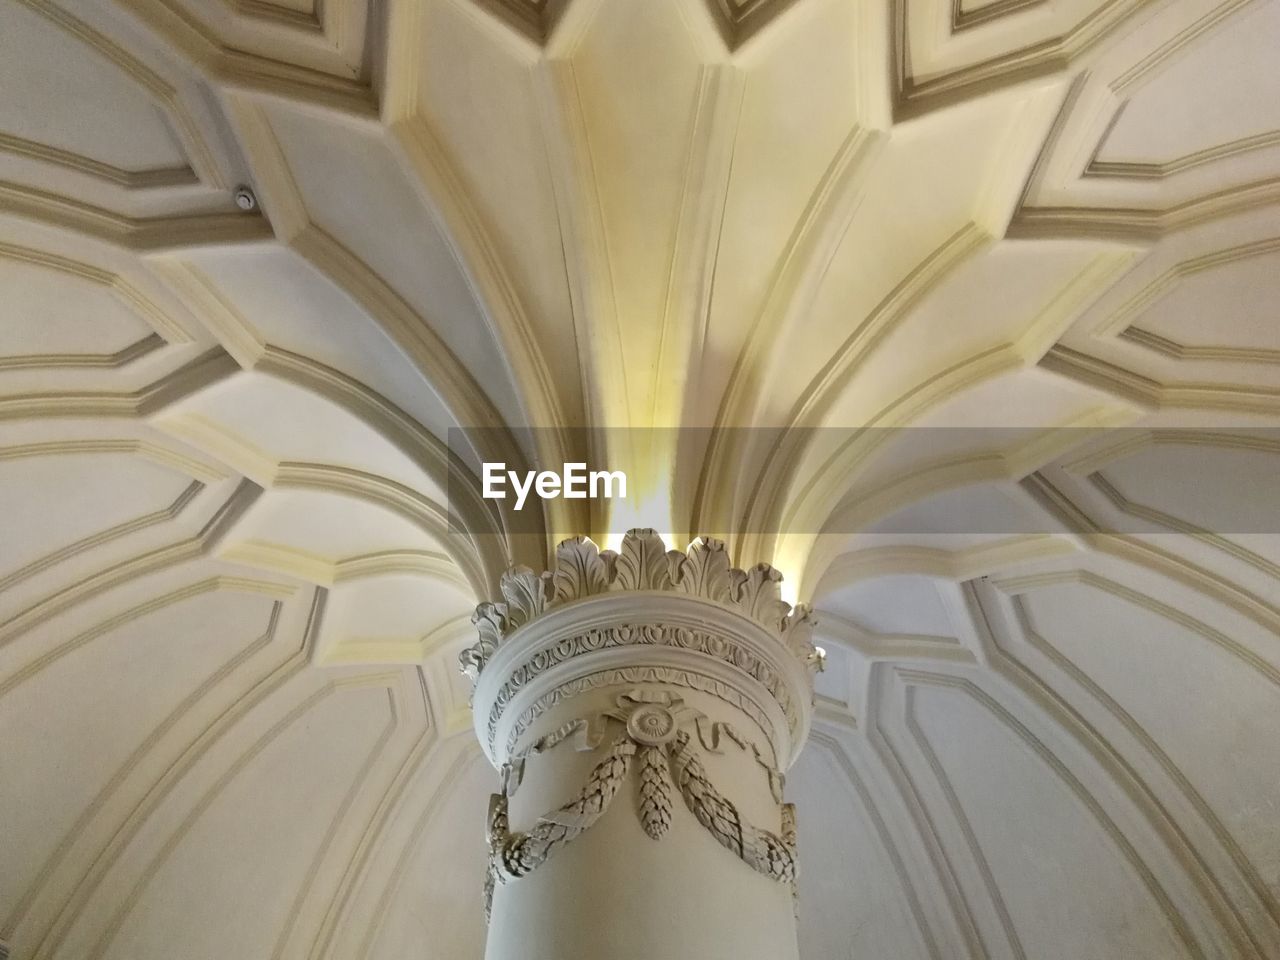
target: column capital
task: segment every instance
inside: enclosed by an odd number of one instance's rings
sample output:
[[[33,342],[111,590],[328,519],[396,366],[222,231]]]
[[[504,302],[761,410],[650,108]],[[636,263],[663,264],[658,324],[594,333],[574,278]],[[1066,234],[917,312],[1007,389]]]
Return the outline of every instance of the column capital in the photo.
[[[744,570],[732,567],[722,541],[698,537],[686,550],[669,550],[654,530],[628,530],[619,551],[601,550],[587,537],[570,538],[557,546],[554,569],[537,573],[527,567],[515,567],[501,578],[502,602],[480,603],[473,617],[480,638],[460,655],[462,670],[474,679],[473,712],[477,737],[491,762],[500,769],[510,761],[527,729],[548,709],[587,690],[619,685],[656,684],[699,690],[725,700],[755,721],[772,747],[779,769],[788,768],[806,740],[812,709],[812,672],[822,666],[821,654],[811,641],[813,621],[805,605],[792,606],[780,598],[781,573],[766,563]]]

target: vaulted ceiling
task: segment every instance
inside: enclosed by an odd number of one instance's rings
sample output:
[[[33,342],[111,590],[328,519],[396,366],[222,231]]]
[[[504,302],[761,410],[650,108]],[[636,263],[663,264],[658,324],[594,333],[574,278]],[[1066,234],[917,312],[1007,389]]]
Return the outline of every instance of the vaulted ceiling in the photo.
[[[827,657],[813,739],[787,786],[801,813],[801,947],[806,960],[1280,957],[1280,432],[1280,127],[1279,0],[0,0],[0,938],[19,960],[110,960],[216,956],[460,960],[481,955],[482,815],[493,777],[474,744],[456,652],[471,639],[469,611],[510,561],[539,565],[559,537],[646,522],[680,538],[720,532],[740,562],[773,561],[817,612]],[[631,472],[656,516],[601,516],[563,501],[536,518],[455,497],[467,533],[450,532],[446,495],[450,429],[468,458],[551,464],[603,451]],[[665,428],[628,451],[607,428]]]

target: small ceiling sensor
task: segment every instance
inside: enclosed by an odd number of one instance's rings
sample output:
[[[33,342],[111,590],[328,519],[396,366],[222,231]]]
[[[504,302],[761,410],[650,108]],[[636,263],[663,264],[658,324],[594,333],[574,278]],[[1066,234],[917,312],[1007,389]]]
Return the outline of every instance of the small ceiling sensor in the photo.
[[[234,193],[235,202],[238,208],[247,212],[255,210],[258,206],[258,202],[255,194],[251,188],[244,185],[237,187]]]

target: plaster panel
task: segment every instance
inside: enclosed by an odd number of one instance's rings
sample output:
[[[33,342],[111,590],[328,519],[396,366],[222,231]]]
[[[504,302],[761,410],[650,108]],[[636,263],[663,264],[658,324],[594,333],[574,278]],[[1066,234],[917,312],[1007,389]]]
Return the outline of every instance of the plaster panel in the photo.
[[[1152,508],[1169,517],[1173,525],[1190,524],[1222,535],[1280,533],[1280,518],[1275,507],[1280,495],[1280,476],[1276,473],[1280,458],[1275,450],[1234,449],[1229,446],[1158,443],[1103,467],[1098,473],[1132,503]],[[1277,439],[1271,430],[1252,435],[1261,442]]]
[[[1054,960],[1091,956],[1120,956],[1153,960],[1190,956],[1152,893],[1089,812],[1028,743],[972,698],[954,689],[916,688],[914,719],[918,725],[917,742],[934,759],[937,775],[946,781],[989,870],[992,887],[988,894],[1004,905],[1014,936],[1025,955]]]
[[[1280,32],[1280,5],[1265,2],[1237,16],[1166,67],[1159,75],[1133,94],[1101,148],[1099,158],[1106,161],[1169,162],[1258,135],[1280,131],[1280,80],[1275,69],[1275,38]]]
[[[1280,335],[1273,315],[1280,253],[1271,252],[1258,256],[1236,259],[1210,270],[1201,270],[1180,279],[1177,285],[1151,307],[1135,316],[1132,322],[1138,328],[1158,334],[1190,349],[1221,346],[1246,350],[1280,350]]]
[[[74,453],[0,460],[0,496],[5,506],[4,535],[0,540],[0,581],[27,565],[118,526],[170,508],[193,480],[176,471],[126,453]]]
[[[421,202],[382,134],[352,128],[335,138],[317,118],[287,109],[270,111],[271,126],[279,140],[312,219],[351,250],[393,288],[444,341],[477,382],[481,382],[509,423],[522,423],[517,390],[502,373],[506,367],[488,324],[475,300],[448,241]]]
[[[208,806],[187,819],[174,837],[176,845],[163,856],[136,891],[138,898],[102,956],[106,958],[134,957],[141,953],[164,955],[213,955],[225,952],[266,957],[279,948],[293,912],[311,880],[316,858],[334,831],[345,799],[361,787],[366,764],[380,752],[384,735],[395,725],[385,687],[336,689],[266,742],[230,779],[207,794]]]
[[[127,172],[186,167],[187,162],[159,107],[117,66],[24,4],[10,3],[0,10],[0,88],[6,91],[0,103],[0,132]]]
[[[41,658],[30,659],[0,682],[0,766],[22,775],[0,778],[0,816],[7,823],[5,857],[10,866],[0,874],[0,908],[7,917],[60,840],[69,836],[77,820],[105,799],[99,794],[152,733],[172,722],[188,697],[228,661],[265,634],[272,605],[270,598],[219,591],[202,593],[143,615],[79,645],[73,636],[59,636]],[[43,709],[49,703],[60,704],[59,710]]]
[[[0,285],[5,291],[6,322],[0,324],[0,370],[6,358],[87,354],[108,355],[123,350],[155,332],[153,328],[116,298],[108,286],[75,276],[72,272],[22,261],[0,252]]]
[[[1231,641],[1206,636],[1123,599],[1082,584],[1065,584],[1027,594],[1024,600],[1035,630],[1137,722],[1157,748],[1165,752],[1207,802],[1233,838],[1253,861],[1265,883],[1280,880],[1280,835],[1275,831],[1276,815],[1273,785],[1280,774],[1280,758],[1273,746],[1280,741],[1280,671],[1273,665],[1259,667]]]
[[[800,854],[804,868],[800,882],[800,952],[803,960],[832,960],[845,957],[892,958],[904,960],[928,960],[930,954],[886,846],[888,838],[880,832],[882,825],[867,814],[863,797],[853,791],[848,775],[838,767],[829,747],[811,744],[788,776],[788,790],[798,797],[813,798],[797,810]],[[847,884],[832,884],[822,879],[836,874],[847,878]]]
[[[496,775],[486,761],[477,755],[460,775],[447,788],[447,793],[415,836],[412,856],[405,870],[388,889],[389,902],[383,919],[367,934],[361,960],[376,957],[391,960],[474,960],[483,956],[485,929],[480,897],[484,863],[475,853],[475,837],[450,827],[484,808],[496,785]]]
[[[381,507],[357,501],[340,494],[308,490],[270,491],[255,502],[236,527],[234,542],[277,545],[331,564],[344,558],[403,548],[431,549],[438,546],[414,523]],[[321,522],[317,519],[325,516],[342,517],[341,521]]]
[[[198,261],[202,270],[267,343],[315,360],[348,375],[400,407],[440,437],[454,421],[438,396],[422,380],[421,374],[381,327],[325,276],[288,249],[269,249],[252,251],[226,250],[204,255]]]
[[[869,580],[844,588],[837,594],[824,597],[822,606],[877,633],[913,634],[937,637],[954,637],[956,629],[935,583],[931,578],[920,576],[892,576]]]
[[[572,312],[564,240],[552,177],[545,85],[542,69],[511,53],[508,43],[467,9],[475,0],[438,0],[424,5],[421,69],[417,81],[419,121],[427,125],[441,146],[441,162],[463,183],[520,301],[523,312],[569,410],[576,410],[581,401],[575,324],[565,322]]]

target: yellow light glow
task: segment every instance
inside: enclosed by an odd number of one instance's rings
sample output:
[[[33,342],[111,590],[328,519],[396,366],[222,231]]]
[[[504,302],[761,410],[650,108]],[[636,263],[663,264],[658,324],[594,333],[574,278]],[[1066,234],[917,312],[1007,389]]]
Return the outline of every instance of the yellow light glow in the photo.
[[[612,500],[608,531],[604,546],[608,549],[619,550],[626,530],[636,528],[650,528],[656,531],[670,548],[678,545],[675,539],[670,496],[666,489],[653,489],[634,497],[629,486],[627,499]]]
[[[779,586],[780,595],[782,600],[794,606],[799,600],[799,585],[798,578],[790,576],[785,568],[779,567],[783,574],[783,578]]]
[[[793,605],[800,601],[802,582],[805,571],[806,560],[812,548],[815,537],[807,534],[786,534],[779,539],[772,562],[775,567],[783,573],[783,579],[780,585],[780,595],[783,600]]]
[[[628,431],[611,453],[625,463],[624,470],[627,476],[627,497],[611,500],[605,548],[619,550],[626,530],[636,528],[649,528],[657,532],[670,547],[678,547],[672,504],[672,486],[675,451],[668,446],[671,436],[665,431]]]

